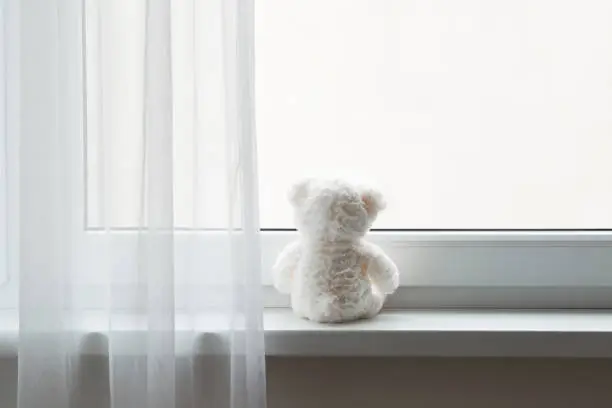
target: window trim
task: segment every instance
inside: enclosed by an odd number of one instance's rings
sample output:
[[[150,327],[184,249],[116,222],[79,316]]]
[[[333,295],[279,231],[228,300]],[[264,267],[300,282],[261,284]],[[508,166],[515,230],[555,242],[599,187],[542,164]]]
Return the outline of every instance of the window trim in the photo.
[[[372,231],[365,238],[381,246],[397,264],[400,271],[400,289],[387,299],[386,308],[399,309],[461,307],[526,309],[539,308],[612,308],[612,234],[606,231],[540,232],[446,231],[432,232]],[[112,264],[117,265],[134,256],[138,238],[138,230],[119,231],[85,231],[81,239],[83,265],[82,288],[88,292],[78,296],[90,303],[91,308],[104,307],[103,303],[107,300],[107,287],[101,270]],[[278,294],[272,286],[271,270],[276,257],[284,245],[299,237],[296,231],[264,231],[260,234],[262,253],[262,280],[265,307],[289,307],[289,297]],[[223,246],[229,242],[225,231],[195,231],[184,230],[175,232],[175,246],[178,258],[193,249],[194,244],[213,259],[215,254],[222,256]],[[18,279],[15,266],[11,266],[8,282],[0,287],[0,309],[17,306]],[[115,284],[130,289],[125,292],[132,294],[135,282],[127,278]],[[108,260],[109,245],[113,245],[117,258]],[[177,299],[180,304],[181,287],[178,282]],[[129,305],[131,301],[127,297],[124,304]],[[579,266],[580,273],[575,272]]]
[[[365,238],[380,246],[396,263],[400,271],[400,289],[387,300],[387,307],[402,308],[477,307],[506,308],[612,308],[612,234],[608,231],[372,231]],[[283,231],[264,231],[262,235],[263,281],[265,285],[271,285],[270,269],[277,253],[284,244],[298,237],[297,232]],[[266,299],[271,306],[287,306],[287,301],[267,291]]]

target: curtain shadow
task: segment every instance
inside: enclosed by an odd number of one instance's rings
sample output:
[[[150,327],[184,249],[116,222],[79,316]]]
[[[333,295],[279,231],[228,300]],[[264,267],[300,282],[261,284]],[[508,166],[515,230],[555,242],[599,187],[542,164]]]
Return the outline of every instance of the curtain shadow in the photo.
[[[72,380],[71,408],[111,408],[110,395],[108,340],[105,335],[98,333],[92,333],[83,337],[79,345],[77,354],[73,357],[73,361]]]
[[[204,333],[196,337],[195,346],[193,369],[194,393],[194,399],[196,404],[206,402],[206,407],[215,408],[222,408],[230,406],[230,400],[232,385],[231,364],[232,366],[230,340],[229,335],[216,333]]]

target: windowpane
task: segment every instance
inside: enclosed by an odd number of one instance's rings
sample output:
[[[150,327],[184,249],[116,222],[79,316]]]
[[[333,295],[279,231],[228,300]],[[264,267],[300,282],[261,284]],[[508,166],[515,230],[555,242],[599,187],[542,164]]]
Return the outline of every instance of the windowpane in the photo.
[[[342,177],[379,186],[391,204],[374,226],[392,229],[479,229],[566,229],[612,228],[612,173],[609,162],[612,155],[612,3],[604,0],[383,0],[259,0],[256,18],[256,83],[262,226],[269,228],[293,227],[291,211],[284,196],[290,184],[302,176]]]

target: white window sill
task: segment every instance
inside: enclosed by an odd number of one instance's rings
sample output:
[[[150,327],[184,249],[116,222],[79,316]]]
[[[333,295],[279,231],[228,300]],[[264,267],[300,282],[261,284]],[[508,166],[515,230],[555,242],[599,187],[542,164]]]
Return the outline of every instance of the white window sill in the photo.
[[[265,309],[264,322],[266,341],[266,354],[271,356],[413,356],[458,357],[585,357],[612,358],[612,311],[578,310],[537,311],[523,310],[413,310],[386,311],[372,320],[336,325],[323,325],[303,320],[293,315],[290,309]],[[15,320],[0,319],[0,357],[13,357],[17,354],[18,338]],[[103,339],[81,351],[87,354],[106,354]],[[215,339],[219,326],[214,322],[211,330],[200,330],[202,340]],[[100,340],[102,331],[93,328],[88,331]],[[118,330],[129,336],[135,330],[124,327]],[[206,349],[199,349],[206,355]]]
[[[612,311],[534,311],[464,310],[386,311],[373,320],[340,325],[321,325],[299,319],[286,309],[266,310],[264,321],[266,332],[266,354],[277,356],[426,356],[449,357],[612,357]]]

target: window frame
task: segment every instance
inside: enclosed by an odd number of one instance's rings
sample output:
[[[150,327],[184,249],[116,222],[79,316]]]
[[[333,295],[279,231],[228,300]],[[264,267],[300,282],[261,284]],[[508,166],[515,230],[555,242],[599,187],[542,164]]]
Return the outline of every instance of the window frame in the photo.
[[[400,271],[400,289],[388,298],[386,307],[396,309],[433,308],[490,308],[531,309],[612,308],[612,237],[609,232],[581,231],[485,231],[436,231],[418,232],[373,230],[365,238],[380,246],[396,263]],[[137,230],[109,231],[83,229],[78,241],[83,244],[79,250],[87,261],[82,268],[81,285],[82,293],[75,294],[80,302],[85,302],[89,309],[105,308],[108,300],[107,279],[100,273],[111,264],[119,265],[134,256],[139,234]],[[298,238],[298,232],[289,230],[277,231],[261,230],[261,255],[262,286],[265,307],[289,307],[289,297],[276,292],[272,285],[271,269],[276,257],[284,245]],[[196,245],[207,256],[214,258],[229,241],[225,231],[180,230],[175,233],[175,254],[188,253]],[[9,271],[9,279],[0,289],[0,310],[17,306],[18,288],[17,265],[13,262]],[[137,281],[127,278],[114,284],[120,295],[122,285],[130,295]],[[181,291],[194,289],[177,284],[177,309],[185,306],[181,300]],[[115,258],[108,259],[108,245],[113,245]],[[130,300],[126,297],[121,308],[130,309]],[[577,274],[576,267],[582,270]]]
[[[379,231],[373,230],[364,238],[378,245],[395,261],[400,271],[400,289],[387,300],[387,308],[485,307],[496,308],[612,308],[612,234],[608,231]],[[270,272],[275,256],[283,245],[298,237],[295,231],[264,231],[262,233],[262,265],[264,286],[272,286]],[[288,306],[287,299],[267,293],[266,300],[273,306]],[[580,274],[575,271],[577,267],[581,268]]]

